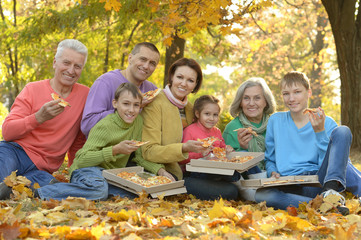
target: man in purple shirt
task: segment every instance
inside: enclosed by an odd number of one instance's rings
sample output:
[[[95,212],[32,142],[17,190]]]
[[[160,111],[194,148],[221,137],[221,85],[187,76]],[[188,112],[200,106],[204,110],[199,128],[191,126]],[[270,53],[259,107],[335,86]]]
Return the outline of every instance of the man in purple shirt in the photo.
[[[94,83],[90,89],[84,109],[81,124],[81,130],[87,137],[91,128],[99,121],[109,114],[114,112],[114,109],[112,105],[112,101],[114,98],[115,91],[120,84],[126,82],[130,82],[138,86],[141,92],[145,92],[157,89],[155,85],[147,80],[155,70],[160,58],[160,54],[156,46],[148,42],[143,42],[137,44],[129,55],[128,60],[128,67],[124,70],[117,69],[106,73],[100,76]],[[149,103],[150,102],[143,102],[143,106]]]

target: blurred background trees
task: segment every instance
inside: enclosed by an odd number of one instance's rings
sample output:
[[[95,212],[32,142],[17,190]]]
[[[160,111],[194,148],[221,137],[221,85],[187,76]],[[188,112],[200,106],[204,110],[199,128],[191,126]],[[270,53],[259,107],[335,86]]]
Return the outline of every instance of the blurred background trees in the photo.
[[[89,86],[105,71],[127,67],[127,56],[136,43],[144,41],[154,42],[161,52],[160,64],[150,80],[162,88],[167,81],[167,70],[171,63],[182,56],[194,58],[200,63],[204,72],[204,84],[198,94],[191,97],[191,101],[202,94],[212,94],[221,99],[223,110],[221,128],[230,120],[228,108],[239,85],[250,77],[263,77],[269,84],[276,97],[279,111],[284,109],[279,92],[278,82],[285,73],[292,70],[304,71],[312,81],[313,96],[310,103],[311,107],[320,106],[340,124],[342,114],[342,123],[353,126],[359,126],[361,121],[350,117],[352,107],[360,103],[361,99],[355,99],[354,91],[359,92],[360,65],[354,73],[352,81],[343,69],[340,79],[339,66],[349,66],[343,56],[345,51],[349,55],[353,55],[352,51],[338,48],[336,53],[337,41],[335,46],[333,35],[342,28],[345,21],[331,18],[330,13],[336,16],[344,16],[346,4],[353,13],[352,31],[348,30],[350,43],[354,43],[356,58],[361,58],[359,43],[354,36],[360,36],[360,18],[356,11],[356,7],[359,1],[353,0],[344,5],[323,0],[260,0],[256,1],[208,0],[175,0],[171,1],[157,0],[65,0],[61,1],[51,0],[36,1],[32,0],[0,0],[0,99],[4,106],[9,109],[17,95],[28,82],[49,78],[53,75],[52,62],[58,42],[66,38],[75,38],[81,41],[88,47],[89,53],[88,61],[79,82]],[[345,113],[341,114],[341,106],[347,106]],[[347,44],[340,45],[347,48]]]

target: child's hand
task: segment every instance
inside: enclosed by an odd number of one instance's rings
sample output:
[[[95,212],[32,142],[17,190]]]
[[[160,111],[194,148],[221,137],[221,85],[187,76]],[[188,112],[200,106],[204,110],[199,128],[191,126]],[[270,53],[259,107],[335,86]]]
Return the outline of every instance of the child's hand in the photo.
[[[168,172],[163,168],[160,168],[158,171],[157,175],[159,176],[163,176],[167,177],[173,181],[173,182],[177,180],[173,177],[173,175]]]
[[[213,149],[213,146],[211,146],[207,148],[206,149],[203,153],[202,151],[202,156],[205,157],[210,154],[210,153]]]
[[[124,140],[112,147],[113,152],[113,156],[120,154],[130,154],[138,149],[138,146],[136,146],[129,140]]]
[[[233,147],[229,145],[226,145],[226,152],[227,154],[234,151]]]
[[[280,176],[281,175],[277,172],[274,171],[272,172],[270,177],[273,177],[278,179]]]
[[[248,149],[248,145],[251,140],[252,140],[253,136],[247,129],[248,128],[242,128],[237,131],[237,135],[238,141],[240,145],[240,147],[244,149]]]
[[[182,152],[190,152],[201,153],[205,152],[208,148],[206,148],[202,146],[203,144],[202,142],[193,140],[189,140],[185,143],[183,143],[182,148]]]
[[[309,120],[315,132],[320,132],[325,130],[324,126],[325,124],[325,119],[326,117],[324,112],[322,108],[320,106],[317,110],[317,113],[308,113],[309,115]]]

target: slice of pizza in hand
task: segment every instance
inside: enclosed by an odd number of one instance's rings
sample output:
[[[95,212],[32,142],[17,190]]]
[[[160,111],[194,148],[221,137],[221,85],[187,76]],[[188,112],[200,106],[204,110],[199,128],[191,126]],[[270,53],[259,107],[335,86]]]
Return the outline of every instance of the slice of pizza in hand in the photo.
[[[220,140],[216,137],[215,137],[211,136],[213,137],[208,137],[203,139],[199,139],[199,138],[196,140],[202,142],[202,146],[206,148],[210,147],[215,141]]]
[[[132,143],[131,144],[138,147],[141,146],[142,146],[146,144],[150,142],[148,141],[144,142],[135,140],[131,140]]]
[[[143,94],[143,100],[149,100],[155,98],[162,90],[161,88],[157,88],[159,89],[149,91]]]
[[[61,99],[61,100],[58,104],[63,107],[64,107],[68,106],[71,107],[71,105],[63,99],[57,94],[55,93],[51,93],[51,98],[52,96],[53,100],[56,100]]]
[[[318,112],[318,108],[306,108],[303,112],[303,114],[310,113],[310,114],[317,113]]]
[[[249,128],[246,128],[248,132],[255,136],[259,136],[258,135],[251,127],[247,127]],[[237,131],[241,129],[245,129],[243,128],[239,128],[232,131]]]
[[[225,148],[215,147],[214,147],[212,151],[216,158],[223,160],[226,159],[226,150]]]

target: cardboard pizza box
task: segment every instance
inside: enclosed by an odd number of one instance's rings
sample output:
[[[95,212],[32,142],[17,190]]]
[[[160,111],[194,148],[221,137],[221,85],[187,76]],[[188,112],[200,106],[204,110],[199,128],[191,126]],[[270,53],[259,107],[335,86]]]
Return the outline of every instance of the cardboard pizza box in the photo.
[[[277,186],[292,185],[299,184],[315,186],[321,186],[321,185],[318,180],[318,176],[316,175],[299,175],[295,176],[284,176],[277,179],[273,177],[271,178],[252,179],[246,180],[242,180],[240,181],[242,186],[245,187],[256,188],[273,187]]]
[[[186,164],[186,170],[189,172],[194,172],[205,173],[214,174],[227,175],[231,176],[234,174],[235,170],[231,169],[223,169],[217,168],[201,167],[193,166],[190,164]]]
[[[121,188],[138,195],[144,190],[146,193],[150,194],[153,198],[162,195],[166,196],[184,193],[188,192],[184,186],[184,180],[182,180],[165,184],[150,187],[146,187],[135,183],[117,176],[118,173],[126,171],[127,172],[135,172],[140,174],[144,173],[144,168],[140,166],[136,166],[134,167],[119,168],[115,169],[103,170],[102,174],[105,179],[107,179],[108,183]]]
[[[193,168],[195,171],[196,169],[195,167],[207,168],[226,169],[236,170],[240,172],[243,172],[255,166],[261,161],[264,159],[264,153],[262,152],[232,152],[226,155],[227,159],[231,159],[232,157],[241,156],[239,157],[249,156],[253,156],[254,158],[246,162],[242,163],[238,163],[215,160],[217,159],[214,157],[203,158],[197,159],[191,159],[190,164]]]

